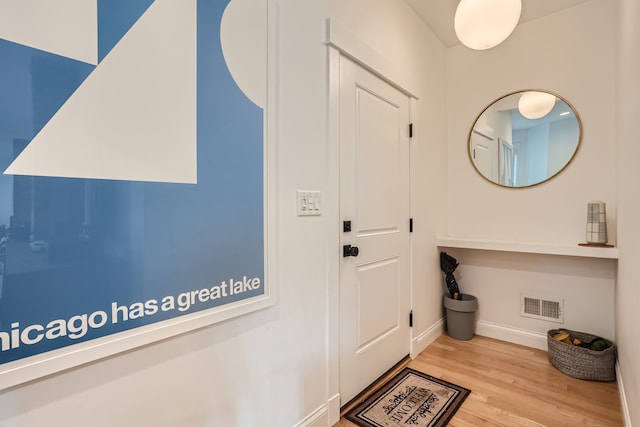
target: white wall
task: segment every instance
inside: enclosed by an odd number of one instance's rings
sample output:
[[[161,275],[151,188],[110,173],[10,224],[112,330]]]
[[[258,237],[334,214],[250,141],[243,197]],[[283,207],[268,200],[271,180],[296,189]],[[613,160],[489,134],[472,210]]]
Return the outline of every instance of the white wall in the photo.
[[[640,157],[640,144],[638,144],[638,117],[640,117],[640,84],[637,79],[640,74],[640,4],[635,0],[621,0],[619,11],[618,51],[617,124],[618,161],[617,165],[618,191],[618,241],[620,253],[616,292],[616,330],[618,349],[618,357],[624,395],[627,403],[627,426],[640,426],[640,379],[640,343],[637,330],[640,321],[640,274],[638,268],[638,259],[640,255],[640,201],[637,183],[640,181],[640,174],[637,162]]]
[[[615,329],[613,312],[614,302],[615,260],[606,260],[548,255],[482,251],[463,249],[444,249],[461,263],[455,275],[462,291],[477,296],[479,300],[477,333],[546,350],[546,333],[549,329],[568,328],[614,339]],[[564,324],[520,316],[520,299],[522,293],[543,297],[564,299],[563,313]]]
[[[279,292],[276,306],[55,375],[0,392],[0,425],[15,427],[65,426],[291,426],[304,419],[326,403],[327,388],[326,361],[326,217],[298,218],[295,211],[295,190],[299,188],[324,190],[325,177],[326,55],[323,44],[325,3],[316,1],[278,0],[280,17],[279,39],[278,138],[277,164],[279,192],[272,199],[277,204],[278,244],[276,284]]]
[[[512,240],[575,243],[584,240],[587,203],[595,198],[607,202],[610,233],[615,236],[616,203],[615,196],[615,132],[615,0],[595,0],[548,17],[520,24],[506,42],[489,51],[472,51],[460,45],[447,50],[447,81],[449,145],[449,235],[456,236]],[[572,102],[583,122],[584,134],[580,150],[570,167],[552,181],[527,190],[507,190],[489,184],[478,175],[468,161],[467,148],[467,134],[477,114],[492,101],[506,93],[527,88],[540,88],[556,92]],[[483,210],[475,215],[469,215],[480,206]]]
[[[589,201],[597,199],[607,202],[610,243],[615,243],[617,217],[615,148],[616,126],[615,64],[617,11],[615,0],[594,0],[549,16],[520,24],[506,42],[489,51],[473,51],[460,45],[447,49],[447,77],[449,164],[448,235],[458,237],[524,242],[576,244],[585,241],[586,208]],[[454,251],[460,263],[459,281],[462,291],[475,294],[479,300],[479,328],[481,333],[497,335],[505,326],[517,337],[532,332],[543,345],[546,330],[558,327],[556,323],[519,317],[519,296],[521,292],[540,293],[544,296],[564,297],[565,304],[565,327],[615,338],[614,317],[615,261],[486,251]],[[570,166],[552,180],[532,188],[506,189],[493,185],[480,177],[469,162],[467,152],[467,134],[477,114],[499,96],[522,89],[545,89],[559,94],[571,102],[582,119],[584,133],[579,151]]]

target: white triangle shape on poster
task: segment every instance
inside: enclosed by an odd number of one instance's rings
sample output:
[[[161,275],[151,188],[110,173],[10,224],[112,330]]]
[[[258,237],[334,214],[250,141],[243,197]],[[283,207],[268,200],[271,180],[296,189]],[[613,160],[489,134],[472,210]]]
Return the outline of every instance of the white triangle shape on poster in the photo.
[[[196,34],[196,0],[156,0],[146,12],[6,170],[4,174],[182,183],[197,183],[196,102],[197,53]]]
[[[96,65],[98,61],[98,25],[97,0],[0,0],[0,38],[16,43],[77,60]]]

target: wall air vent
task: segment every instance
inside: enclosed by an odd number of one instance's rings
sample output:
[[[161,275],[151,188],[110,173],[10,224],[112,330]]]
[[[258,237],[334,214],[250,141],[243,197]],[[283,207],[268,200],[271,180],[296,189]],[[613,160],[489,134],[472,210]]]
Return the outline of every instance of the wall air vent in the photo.
[[[563,298],[545,296],[541,296],[529,294],[521,294],[520,309],[520,315],[524,317],[537,318],[535,319],[546,320],[558,323],[564,323],[563,302]]]

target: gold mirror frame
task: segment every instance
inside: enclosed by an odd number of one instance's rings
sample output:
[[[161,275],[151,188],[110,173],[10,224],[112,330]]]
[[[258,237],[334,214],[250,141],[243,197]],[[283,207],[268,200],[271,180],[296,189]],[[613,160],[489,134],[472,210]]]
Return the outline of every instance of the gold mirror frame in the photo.
[[[507,188],[527,188],[539,185],[559,175],[574,159],[581,145],[583,133],[582,121],[575,107],[563,97],[550,91],[539,89],[527,89],[508,93],[498,98],[485,107],[476,117],[469,132],[467,140],[469,159],[475,170],[485,179],[493,184]],[[551,172],[547,171],[543,178],[527,181],[522,185],[517,185],[517,161],[517,154],[511,156],[510,184],[508,171],[509,155],[509,145],[511,152],[515,152],[513,137],[514,120],[518,128],[528,125],[530,129],[542,125],[549,125],[550,130],[553,123],[560,124],[562,119],[565,126],[573,127],[578,126],[572,132],[577,131],[577,140],[572,150],[566,150],[561,161],[556,163],[561,165]],[[539,92],[555,96],[556,100],[552,110],[542,118],[533,120],[524,118],[518,111],[517,107],[520,96],[527,92]],[[491,116],[499,113],[504,115],[502,121],[508,114],[512,117],[508,125],[502,126],[502,131],[497,131],[487,124],[492,121]],[[547,150],[549,150],[549,142],[556,142],[557,147],[561,148],[565,145],[572,148],[574,139],[548,141],[551,136],[547,135]],[[491,161],[491,173],[487,167],[487,161],[476,162],[480,157],[480,152]],[[480,150],[478,146],[478,139],[486,141],[489,148]],[[561,112],[576,120],[564,123],[565,119],[558,118]],[[505,133],[509,135],[510,141],[505,138]],[[522,146],[521,141],[518,146]]]

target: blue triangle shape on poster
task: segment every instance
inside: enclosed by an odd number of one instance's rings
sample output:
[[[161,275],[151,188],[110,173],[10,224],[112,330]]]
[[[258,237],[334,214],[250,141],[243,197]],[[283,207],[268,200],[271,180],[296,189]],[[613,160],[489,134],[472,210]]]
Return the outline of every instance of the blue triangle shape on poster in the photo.
[[[112,49],[150,6],[154,0],[98,0],[98,61],[100,62]]]
[[[10,114],[0,114],[0,137],[19,137],[32,139],[45,125],[95,68],[93,65],[15,43],[0,38],[0,63],[4,65],[0,71],[0,112],[10,112]],[[15,124],[15,118],[20,118],[21,124]],[[8,132],[13,135],[1,135]]]

